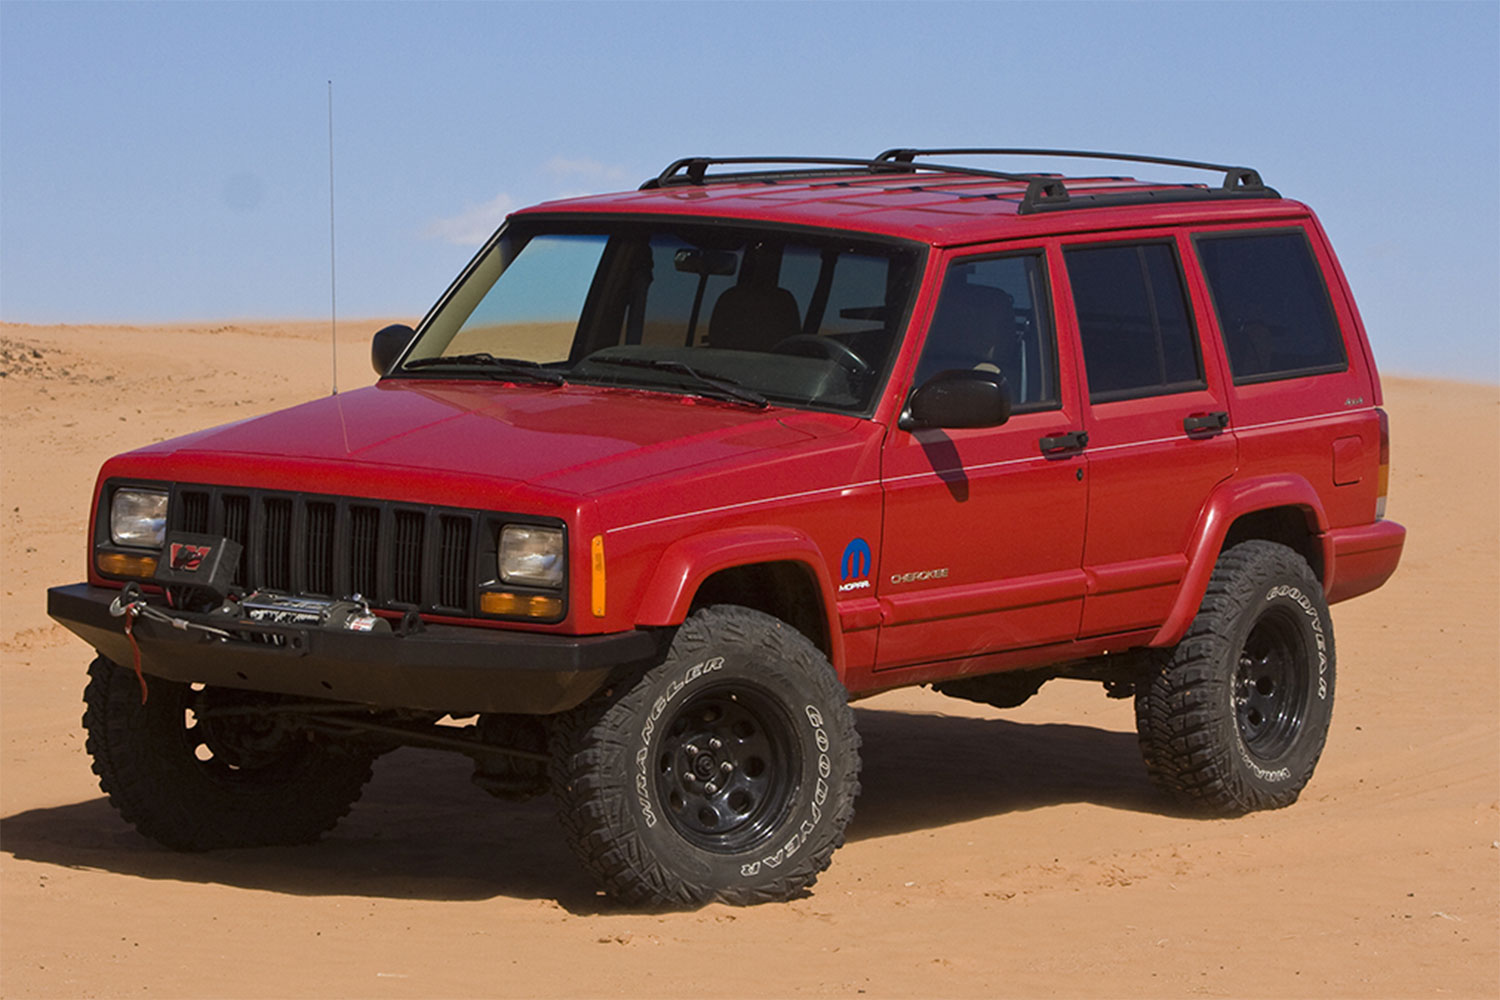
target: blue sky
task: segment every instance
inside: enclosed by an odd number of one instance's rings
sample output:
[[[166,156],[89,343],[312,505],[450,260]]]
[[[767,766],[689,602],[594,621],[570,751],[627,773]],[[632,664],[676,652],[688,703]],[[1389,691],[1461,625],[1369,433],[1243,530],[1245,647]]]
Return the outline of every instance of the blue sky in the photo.
[[[1279,190],[1316,208],[1348,272],[1383,370],[1500,381],[1500,3],[1087,4],[975,3],[333,3],[32,3],[0,2],[0,319],[34,323],[324,316],[329,309],[327,80],[334,81],[339,315],[343,317],[420,316],[509,208],[565,194],[632,187],[681,154],[872,154],[889,146],[1002,145],[1112,149],[1252,164]]]

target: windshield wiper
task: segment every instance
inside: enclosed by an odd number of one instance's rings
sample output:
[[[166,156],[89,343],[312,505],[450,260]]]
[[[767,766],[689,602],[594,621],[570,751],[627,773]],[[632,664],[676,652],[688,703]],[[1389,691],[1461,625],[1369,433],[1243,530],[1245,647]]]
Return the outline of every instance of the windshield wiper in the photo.
[[[767,408],[771,405],[765,397],[727,378],[705,374],[683,362],[671,360],[621,357],[591,357],[586,359],[586,363],[649,369],[671,373],[690,379],[699,390],[698,394],[732,402],[740,402],[760,408]]]
[[[566,379],[561,373],[544,368],[536,362],[521,359],[497,357],[485,351],[447,356],[437,356],[414,359],[407,362],[402,366],[404,370],[447,367],[478,368],[489,374],[512,377],[559,386],[566,384]]]

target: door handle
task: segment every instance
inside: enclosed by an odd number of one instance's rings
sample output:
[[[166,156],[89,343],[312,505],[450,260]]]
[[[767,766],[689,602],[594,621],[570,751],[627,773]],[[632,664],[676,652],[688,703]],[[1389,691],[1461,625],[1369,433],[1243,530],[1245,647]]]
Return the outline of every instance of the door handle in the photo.
[[[1059,434],[1041,437],[1038,443],[1042,454],[1054,454],[1059,452],[1080,449],[1086,446],[1089,434],[1085,431],[1070,431]]]
[[[1183,423],[1184,431],[1190,434],[1200,432],[1216,432],[1224,430],[1227,426],[1229,421],[1229,414],[1225,411],[1215,411],[1209,413],[1190,416],[1184,418]]]

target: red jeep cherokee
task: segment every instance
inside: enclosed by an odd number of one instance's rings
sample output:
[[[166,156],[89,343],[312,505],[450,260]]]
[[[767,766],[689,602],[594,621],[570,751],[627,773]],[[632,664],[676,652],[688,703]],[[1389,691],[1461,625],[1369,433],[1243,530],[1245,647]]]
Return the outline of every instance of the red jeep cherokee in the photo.
[[[1378,588],[1396,568],[1405,529],[1383,518],[1389,440],[1373,359],[1348,286],[1317,219],[1245,168],[1151,158],[1029,150],[891,150],[873,159],[684,159],[632,192],[550,203],[513,214],[415,330],[390,326],[374,336],[375,386],[141,449],[106,462],[94,496],[87,582],[50,591],[49,612],[97,650],[85,696],[87,745],[109,800],[146,836],[181,850],[312,841],[350,809],[379,754],[400,744],[458,750],[476,761],[475,782],[502,797],[553,791],[568,842],[607,891],[628,903],[750,902],[789,897],[811,885],[843,838],[858,788],[858,740],[848,699],[910,684],[1008,708],[1056,676],[1102,681],[1112,696],[1134,696],[1141,749],[1152,779],[1175,799],[1220,815],[1289,805],[1312,775],[1329,727],[1336,666],[1328,604]],[[1220,186],[994,171],[933,161],[998,156],[1090,156],[1216,171]]]

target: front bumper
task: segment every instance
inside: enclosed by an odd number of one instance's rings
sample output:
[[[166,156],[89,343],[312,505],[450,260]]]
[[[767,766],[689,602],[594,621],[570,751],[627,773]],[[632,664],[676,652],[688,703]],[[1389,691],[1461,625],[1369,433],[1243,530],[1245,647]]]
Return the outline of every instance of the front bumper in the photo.
[[[367,633],[320,628],[242,623],[224,617],[173,611],[174,616],[232,631],[233,639],[174,627],[141,616],[132,626],[144,673],[171,680],[399,708],[425,709],[463,715],[485,712],[546,714],[569,710],[603,687],[616,668],[652,660],[659,654],[657,638],[645,630],[596,636],[566,636],[430,624],[415,634]],[[48,614],[114,662],[128,666],[134,661],[130,640],[124,633],[124,618],[111,616],[110,603],[120,596],[120,590],[78,584],[48,589]]]

